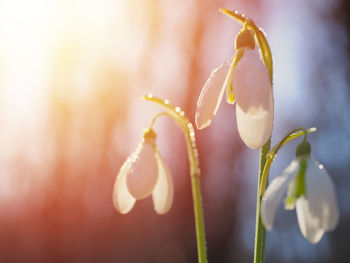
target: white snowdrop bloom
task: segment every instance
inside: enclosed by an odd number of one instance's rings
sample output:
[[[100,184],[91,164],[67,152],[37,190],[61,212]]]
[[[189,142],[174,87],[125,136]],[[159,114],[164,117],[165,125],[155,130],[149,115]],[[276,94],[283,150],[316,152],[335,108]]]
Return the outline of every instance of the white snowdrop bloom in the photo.
[[[154,138],[148,138],[142,141],[136,150],[123,164],[116,178],[113,191],[113,202],[115,207],[120,213],[125,214],[129,212],[133,207],[137,199],[140,200],[152,195],[152,198],[155,211],[159,214],[163,214],[167,213],[171,206],[173,201],[174,188],[171,174],[169,169],[157,150]]]
[[[198,100],[195,121],[198,129],[202,129],[209,126],[218,109],[226,88],[227,102],[231,104],[237,102],[236,113],[238,130],[241,138],[246,145],[251,148],[256,149],[260,148],[264,145],[271,135],[273,125],[274,107],[272,88],[268,70],[261,60],[259,53],[254,47],[255,43],[250,46],[239,47],[233,57],[217,68],[213,70],[209,78],[206,82],[201,92]],[[251,37],[253,42],[254,40],[253,35]]]
[[[282,173],[281,175],[276,177],[268,187],[263,196],[261,207],[261,215],[263,224],[268,231],[272,229],[276,211],[284,196],[287,191],[287,197],[285,200],[285,209],[291,209],[296,208],[298,222],[302,235],[313,244],[319,242],[325,232],[334,229],[338,223],[339,215],[335,192],[331,179],[325,169],[316,161],[308,155],[304,155],[296,158]],[[300,173],[300,169],[304,169],[302,181],[298,181]],[[302,189],[298,194],[297,188]]]

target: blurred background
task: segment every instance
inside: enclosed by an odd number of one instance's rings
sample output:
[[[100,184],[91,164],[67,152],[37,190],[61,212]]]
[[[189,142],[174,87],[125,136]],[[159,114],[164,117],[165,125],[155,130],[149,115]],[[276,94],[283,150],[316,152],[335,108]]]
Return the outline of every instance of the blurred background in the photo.
[[[274,0],[255,1],[115,0],[0,0],[0,262],[118,262],[122,263],[175,262],[179,263],[196,262],[196,246],[189,174],[184,138],[172,120],[161,118],[155,124],[158,148],[171,168],[175,184],[175,198],[171,210],[163,217],[155,213],[150,198],[137,202],[130,214],[122,215],[113,209],[112,190],[115,178],[123,162],[136,147],[153,114],[160,110],[156,105],[140,100],[141,96],[150,92],[181,107],[193,122],[198,95],[211,71],[232,55],[235,35],[241,28],[236,22],[218,12],[219,7],[236,9],[252,18],[265,31],[273,53],[274,65],[275,125],[273,133],[273,145],[296,126],[317,127],[318,132],[310,136],[314,156],[326,167],[336,186],[341,218],[337,228],[324,236],[320,243],[312,245],[301,236],[294,211],[279,210],[273,230],[267,234],[266,262],[349,262],[350,222],[350,178],[349,174],[350,152],[349,2],[345,0],[278,1]],[[240,140],[236,126],[234,106],[222,103],[213,124],[205,130],[196,131],[202,175],[202,187],[209,262],[251,262],[253,257],[258,152],[247,148]],[[294,157],[297,141],[282,149],[271,170],[271,179],[279,174]]]

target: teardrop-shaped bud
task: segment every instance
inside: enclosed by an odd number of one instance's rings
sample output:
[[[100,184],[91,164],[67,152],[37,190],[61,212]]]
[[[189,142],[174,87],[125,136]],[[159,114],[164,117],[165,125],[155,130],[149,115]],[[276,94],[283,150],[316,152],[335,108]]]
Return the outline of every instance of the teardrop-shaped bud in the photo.
[[[135,156],[129,173],[127,176],[127,184],[130,194],[137,200],[145,198],[151,194],[157,181],[158,177],[158,170],[157,161],[155,155],[155,146],[145,141],[139,147],[138,152]]]

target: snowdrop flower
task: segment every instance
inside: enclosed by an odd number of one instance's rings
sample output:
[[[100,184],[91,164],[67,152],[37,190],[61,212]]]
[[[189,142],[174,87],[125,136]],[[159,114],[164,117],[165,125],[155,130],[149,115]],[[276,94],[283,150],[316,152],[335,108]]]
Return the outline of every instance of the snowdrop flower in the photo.
[[[319,242],[325,232],[332,230],[336,227],[339,218],[339,214],[335,192],[331,179],[323,166],[316,161],[310,156],[310,152],[305,154],[299,154],[297,149],[297,158],[284,170],[280,176],[276,177],[268,187],[264,194],[262,201],[261,210],[262,221],[265,227],[269,231],[272,229],[276,211],[285,193],[287,192],[287,196],[285,200],[285,209],[292,209],[296,208],[298,222],[302,235],[313,244]]]
[[[151,129],[150,129],[145,132],[144,137],[134,153],[124,162],[116,178],[113,193],[113,202],[115,207],[120,213],[125,214],[129,212],[133,207],[137,199],[140,200],[152,195],[152,198],[155,211],[159,214],[163,214],[167,213],[171,206],[173,201],[173,195],[174,191],[172,177],[168,167],[160,155],[155,144],[156,133]]]
[[[257,149],[264,145],[271,135],[273,124],[273,118],[274,104],[271,83],[268,70],[261,60],[259,53],[255,48],[254,33],[245,28],[237,35],[236,42],[236,52],[233,57],[217,68],[213,70],[209,78],[205,84],[198,99],[195,120],[198,129],[203,129],[210,125],[218,109],[225,90],[226,88],[226,98],[228,103],[232,104],[236,102],[236,111],[237,125],[240,136],[245,144],[250,148]]]

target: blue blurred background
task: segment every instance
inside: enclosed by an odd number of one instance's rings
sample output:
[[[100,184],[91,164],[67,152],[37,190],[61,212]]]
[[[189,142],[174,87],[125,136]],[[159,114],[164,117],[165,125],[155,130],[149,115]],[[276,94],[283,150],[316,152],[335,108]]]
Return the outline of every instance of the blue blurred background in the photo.
[[[234,53],[234,37],[241,28],[236,22],[218,12],[219,8],[235,9],[251,18],[265,31],[272,50],[274,64],[275,123],[272,142],[276,143],[290,130],[298,126],[318,128],[318,132],[310,136],[313,156],[324,165],[335,183],[340,211],[340,221],[335,231],[326,234],[317,245],[312,245],[301,236],[294,211],[279,210],[273,230],[267,234],[266,262],[349,262],[350,222],[350,180],[348,167],[350,163],[349,4],[346,0],[279,1],[275,0],[250,1],[120,0],[66,0],[62,1],[48,0],[1,0],[0,5],[0,257],[0,262],[172,262],[183,263],[196,261],[196,246],[189,174],[185,145],[181,132],[171,120],[161,118],[155,125],[158,134],[157,145],[171,169],[176,184],[173,208],[163,217],[154,212],[150,198],[140,201],[128,215],[120,215],[112,206],[112,190],[115,177],[125,159],[136,147],[153,114],[160,109],[139,98],[147,92],[169,100],[183,109],[190,120],[194,121],[197,98],[211,71]],[[235,121],[235,107],[223,102],[210,128],[196,132],[202,176],[202,187],[209,262],[249,262],[253,259],[258,152],[247,148],[239,138]],[[294,157],[296,141],[281,150],[271,169],[271,179],[279,174]]]

